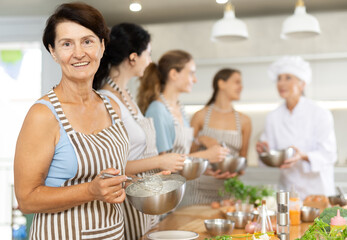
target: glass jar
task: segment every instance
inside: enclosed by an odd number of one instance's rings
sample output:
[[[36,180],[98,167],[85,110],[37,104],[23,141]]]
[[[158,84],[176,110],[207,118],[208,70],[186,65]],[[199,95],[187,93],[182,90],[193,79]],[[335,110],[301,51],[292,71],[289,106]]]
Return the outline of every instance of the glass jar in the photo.
[[[290,224],[293,225],[299,225],[301,222],[301,209],[302,203],[299,197],[297,192],[296,192],[293,187],[292,190],[290,194],[289,203],[289,212]]]

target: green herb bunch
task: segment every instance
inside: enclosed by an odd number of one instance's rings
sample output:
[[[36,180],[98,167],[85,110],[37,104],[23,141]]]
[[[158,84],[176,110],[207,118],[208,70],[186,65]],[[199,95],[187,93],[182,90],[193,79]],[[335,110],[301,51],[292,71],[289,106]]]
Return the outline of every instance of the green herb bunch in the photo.
[[[347,209],[344,209],[340,207],[336,206],[335,207],[327,208],[321,213],[319,218],[326,223],[329,224],[331,220],[331,218],[335,217],[337,215],[337,211],[339,208],[341,217],[345,217],[347,221]],[[329,230],[329,228],[326,229]]]
[[[313,225],[311,225],[302,237],[295,240],[314,240],[318,239],[327,240],[345,240],[347,237],[347,229],[346,227],[343,231],[338,230],[334,230],[328,231],[326,230],[331,226],[320,218],[316,218]]]
[[[225,196],[227,194],[233,197],[237,200],[241,200],[243,202],[248,201],[248,203],[253,204],[260,204],[263,197],[270,196],[274,194],[273,190],[270,189],[263,186],[258,186],[246,185],[240,180],[236,177],[235,178],[231,178],[224,181],[224,189],[220,190],[219,193],[221,196]]]

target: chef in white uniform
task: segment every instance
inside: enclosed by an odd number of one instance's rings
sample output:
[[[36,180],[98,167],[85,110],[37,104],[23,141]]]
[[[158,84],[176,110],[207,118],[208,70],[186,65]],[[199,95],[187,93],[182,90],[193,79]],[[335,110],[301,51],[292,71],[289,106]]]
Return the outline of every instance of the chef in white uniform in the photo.
[[[334,164],[337,158],[336,153],[336,143],[333,118],[331,112],[320,107],[315,103],[304,96],[304,89],[311,81],[312,72],[309,63],[298,56],[294,57],[283,57],[272,64],[269,68],[269,75],[271,79],[277,83],[277,87],[280,97],[286,101],[267,116],[265,129],[257,145],[257,152],[261,153],[265,148],[279,150],[292,146],[296,151],[294,157],[286,160],[280,168],[280,182],[282,189],[289,190],[293,185],[303,200],[307,195],[315,194],[334,195],[335,191],[334,178]]]

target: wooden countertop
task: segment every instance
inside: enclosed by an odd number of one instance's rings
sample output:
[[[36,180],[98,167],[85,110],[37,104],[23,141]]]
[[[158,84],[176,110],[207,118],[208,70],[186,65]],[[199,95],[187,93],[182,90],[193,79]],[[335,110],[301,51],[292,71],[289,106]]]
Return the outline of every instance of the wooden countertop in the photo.
[[[218,209],[213,209],[208,205],[195,205],[193,206],[185,207],[178,210],[170,214],[164,219],[153,229],[150,232],[165,230],[183,230],[196,232],[200,235],[198,239],[204,240],[205,238],[209,238],[214,237],[207,233],[204,224],[204,219],[225,218],[223,212]],[[290,226],[290,240],[293,240],[302,236],[307,229],[313,223],[303,223],[296,226]],[[244,229],[234,229],[233,234],[238,234],[245,233]],[[146,240],[148,239],[145,235],[141,240]]]

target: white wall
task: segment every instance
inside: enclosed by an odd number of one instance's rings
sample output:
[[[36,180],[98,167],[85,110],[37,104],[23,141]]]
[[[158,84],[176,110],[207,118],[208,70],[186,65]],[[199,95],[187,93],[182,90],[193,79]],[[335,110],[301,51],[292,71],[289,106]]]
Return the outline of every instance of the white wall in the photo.
[[[23,84],[18,85],[19,80],[14,84],[8,84],[5,79],[0,79],[1,87],[10,86],[11,89],[1,89],[0,104],[0,111],[1,115],[0,122],[0,204],[0,231],[2,234],[1,239],[12,239],[11,220],[12,220],[13,172],[13,162],[16,140],[26,113],[35,100],[41,96],[41,91],[46,92],[48,87],[59,78],[59,70],[58,73],[55,65],[41,43],[42,34],[45,23],[45,17],[20,17],[16,18],[12,17],[10,18],[0,18],[0,44],[15,43],[19,46],[32,45],[36,45],[35,43],[39,42],[42,53],[42,58],[38,57],[37,64],[42,65],[42,72],[37,72],[38,77],[41,73],[42,84],[39,82],[37,87],[37,81],[33,76],[23,77]],[[16,93],[16,96],[11,96],[10,93]],[[31,83],[27,81],[34,79]],[[32,89],[33,85],[37,88]]]
[[[309,39],[293,40],[284,40],[280,39],[281,24],[288,15],[271,16],[251,18],[242,18],[249,28],[249,40],[232,43],[215,43],[210,41],[210,33],[215,20],[191,22],[156,24],[152,24],[144,26],[150,31],[152,37],[153,58],[157,59],[164,51],[176,48],[187,50],[197,59],[231,58],[242,57],[253,57],[274,56],[286,54],[311,54],[320,53],[347,52],[347,47],[346,43],[347,33],[343,24],[347,19],[347,11],[336,12],[318,13],[314,14],[320,22],[322,33],[319,37]]]
[[[206,102],[201,96],[211,95],[211,80],[215,72],[222,67],[231,67],[238,68],[242,71],[244,79],[244,90],[241,102],[270,101],[279,101],[277,94],[272,84],[268,79],[266,71],[268,65],[274,60],[283,55],[301,55],[311,62],[313,71],[314,80],[311,86],[307,91],[309,97],[319,100],[346,100],[344,91],[347,73],[347,31],[342,23],[347,21],[347,11],[319,13],[314,14],[320,22],[322,34],[314,38],[295,40],[280,40],[281,25],[287,15],[247,18],[243,19],[249,28],[249,40],[230,43],[218,43],[210,41],[211,30],[215,20],[194,22],[157,24],[145,25],[152,36],[153,59],[157,60],[165,51],[173,49],[185,49],[193,55],[198,67],[197,72],[198,82],[189,96],[183,96],[181,100],[187,104],[200,104]]]
[[[31,105],[40,97],[42,93],[46,93],[48,89],[52,87],[54,83],[60,79],[60,67],[53,61],[51,57],[45,49],[42,43],[42,35],[46,19],[45,17],[4,17],[0,19],[0,44],[15,43],[19,46],[31,45],[36,46],[38,43],[42,53],[42,58],[36,63],[42,65],[42,72],[37,74],[41,75],[42,85],[37,88],[39,89],[31,89],[30,86],[35,86],[36,82],[28,83],[29,80],[32,75],[27,78],[28,81],[21,85],[3,83],[2,86],[10,86],[12,89],[1,89],[1,92],[12,93],[16,93],[17,95],[25,89],[24,91],[32,91],[28,94],[23,94],[23,97],[13,96],[4,96],[4,93],[0,98],[0,110],[6,117],[1,118],[0,123],[0,129],[2,134],[0,137],[0,158],[13,158],[15,147],[15,143],[23,121],[26,114]],[[6,80],[0,78],[0,82]]]

